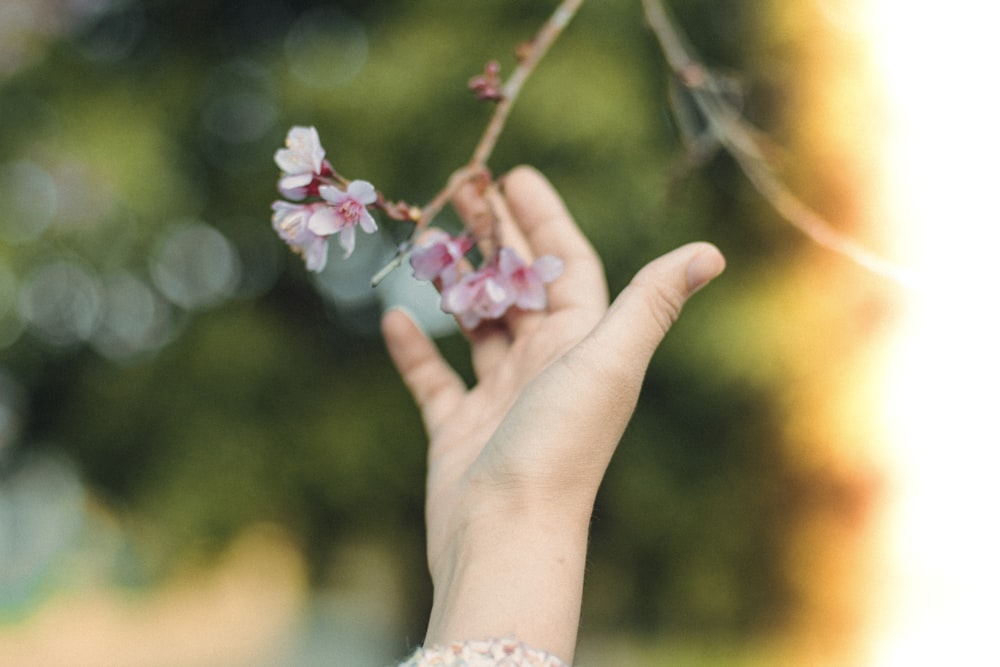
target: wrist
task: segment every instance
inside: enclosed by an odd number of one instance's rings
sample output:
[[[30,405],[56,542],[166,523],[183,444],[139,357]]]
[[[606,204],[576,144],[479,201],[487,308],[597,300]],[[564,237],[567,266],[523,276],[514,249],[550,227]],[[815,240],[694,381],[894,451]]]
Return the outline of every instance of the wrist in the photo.
[[[433,644],[511,636],[571,663],[575,646],[582,594],[589,516],[584,521],[542,508],[508,507],[470,512],[464,522],[452,534],[453,538],[433,560],[431,573],[434,585],[434,599],[426,642]]]

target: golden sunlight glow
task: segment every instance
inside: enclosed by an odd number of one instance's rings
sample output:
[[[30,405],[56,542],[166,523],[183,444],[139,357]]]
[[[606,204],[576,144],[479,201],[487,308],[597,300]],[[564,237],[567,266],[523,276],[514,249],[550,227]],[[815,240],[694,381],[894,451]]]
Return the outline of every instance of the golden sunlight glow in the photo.
[[[876,630],[869,662],[876,667],[924,664],[982,664],[994,657],[1000,533],[998,479],[998,357],[997,292],[1000,282],[996,252],[1000,222],[998,211],[998,110],[995,66],[1000,62],[993,3],[970,0],[925,4],[908,0],[867,0],[867,26],[890,109],[889,133],[884,142],[884,191],[900,253],[916,268],[921,281],[911,291],[907,314],[885,366],[885,426],[893,489],[884,536],[890,575],[886,580],[882,624]]]

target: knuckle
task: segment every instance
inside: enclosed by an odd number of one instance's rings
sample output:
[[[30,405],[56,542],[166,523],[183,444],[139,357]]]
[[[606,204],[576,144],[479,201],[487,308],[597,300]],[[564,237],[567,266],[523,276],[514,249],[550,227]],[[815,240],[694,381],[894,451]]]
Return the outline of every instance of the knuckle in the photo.
[[[665,335],[679,318],[686,296],[679,290],[668,284],[650,282],[638,285],[644,302],[649,311],[651,318]]]

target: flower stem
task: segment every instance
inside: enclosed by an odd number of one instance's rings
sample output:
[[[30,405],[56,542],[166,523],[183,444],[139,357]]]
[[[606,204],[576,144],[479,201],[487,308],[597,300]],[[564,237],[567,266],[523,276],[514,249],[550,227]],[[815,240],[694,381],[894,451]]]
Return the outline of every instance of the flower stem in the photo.
[[[424,228],[451,199],[459,188],[471,179],[487,171],[487,163],[504,128],[511,111],[524,85],[539,63],[579,9],[584,0],[563,0],[523,50],[519,50],[519,63],[502,88],[502,100],[497,103],[494,112],[473,152],[469,162],[452,173],[446,185],[423,210],[416,229]]]
[[[506,122],[511,110],[525,83],[541,60],[568,24],[582,4],[583,0],[563,0],[522,53],[516,68],[504,85],[502,91],[502,98],[497,104],[493,115],[473,153],[472,159],[466,167],[471,170],[484,170]]]
[[[403,242],[390,262],[376,273],[372,280],[374,287],[395,268],[399,266],[412,247],[412,239],[433,220],[436,216],[451,200],[459,188],[474,178],[488,172],[487,163],[505,126],[510,113],[524,85],[539,63],[582,5],[583,0],[562,0],[553,13],[541,27],[532,40],[522,49],[518,50],[518,65],[503,86],[502,95],[468,163],[452,172],[444,188],[436,194],[430,202],[421,209],[409,239]]]

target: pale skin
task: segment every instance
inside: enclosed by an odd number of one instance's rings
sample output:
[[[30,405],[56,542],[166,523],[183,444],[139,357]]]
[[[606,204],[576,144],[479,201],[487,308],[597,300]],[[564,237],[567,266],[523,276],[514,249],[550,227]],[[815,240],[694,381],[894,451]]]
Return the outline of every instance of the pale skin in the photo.
[[[503,178],[502,189],[485,195],[471,185],[457,194],[454,204],[462,218],[474,226],[492,214],[499,219],[502,243],[513,246],[526,261],[549,253],[565,261],[564,274],[548,287],[549,303],[546,312],[510,312],[502,321],[467,332],[477,382],[469,389],[404,312],[391,309],[382,321],[389,353],[421,411],[429,439],[426,499],[427,555],[435,593],[425,645],[511,636],[572,663],[577,640],[589,523],[597,490],[632,413],[651,357],[690,296],[725,269],[722,254],[709,243],[689,243],[645,265],[609,307],[602,263],[547,180],[533,168],[519,167]]]

